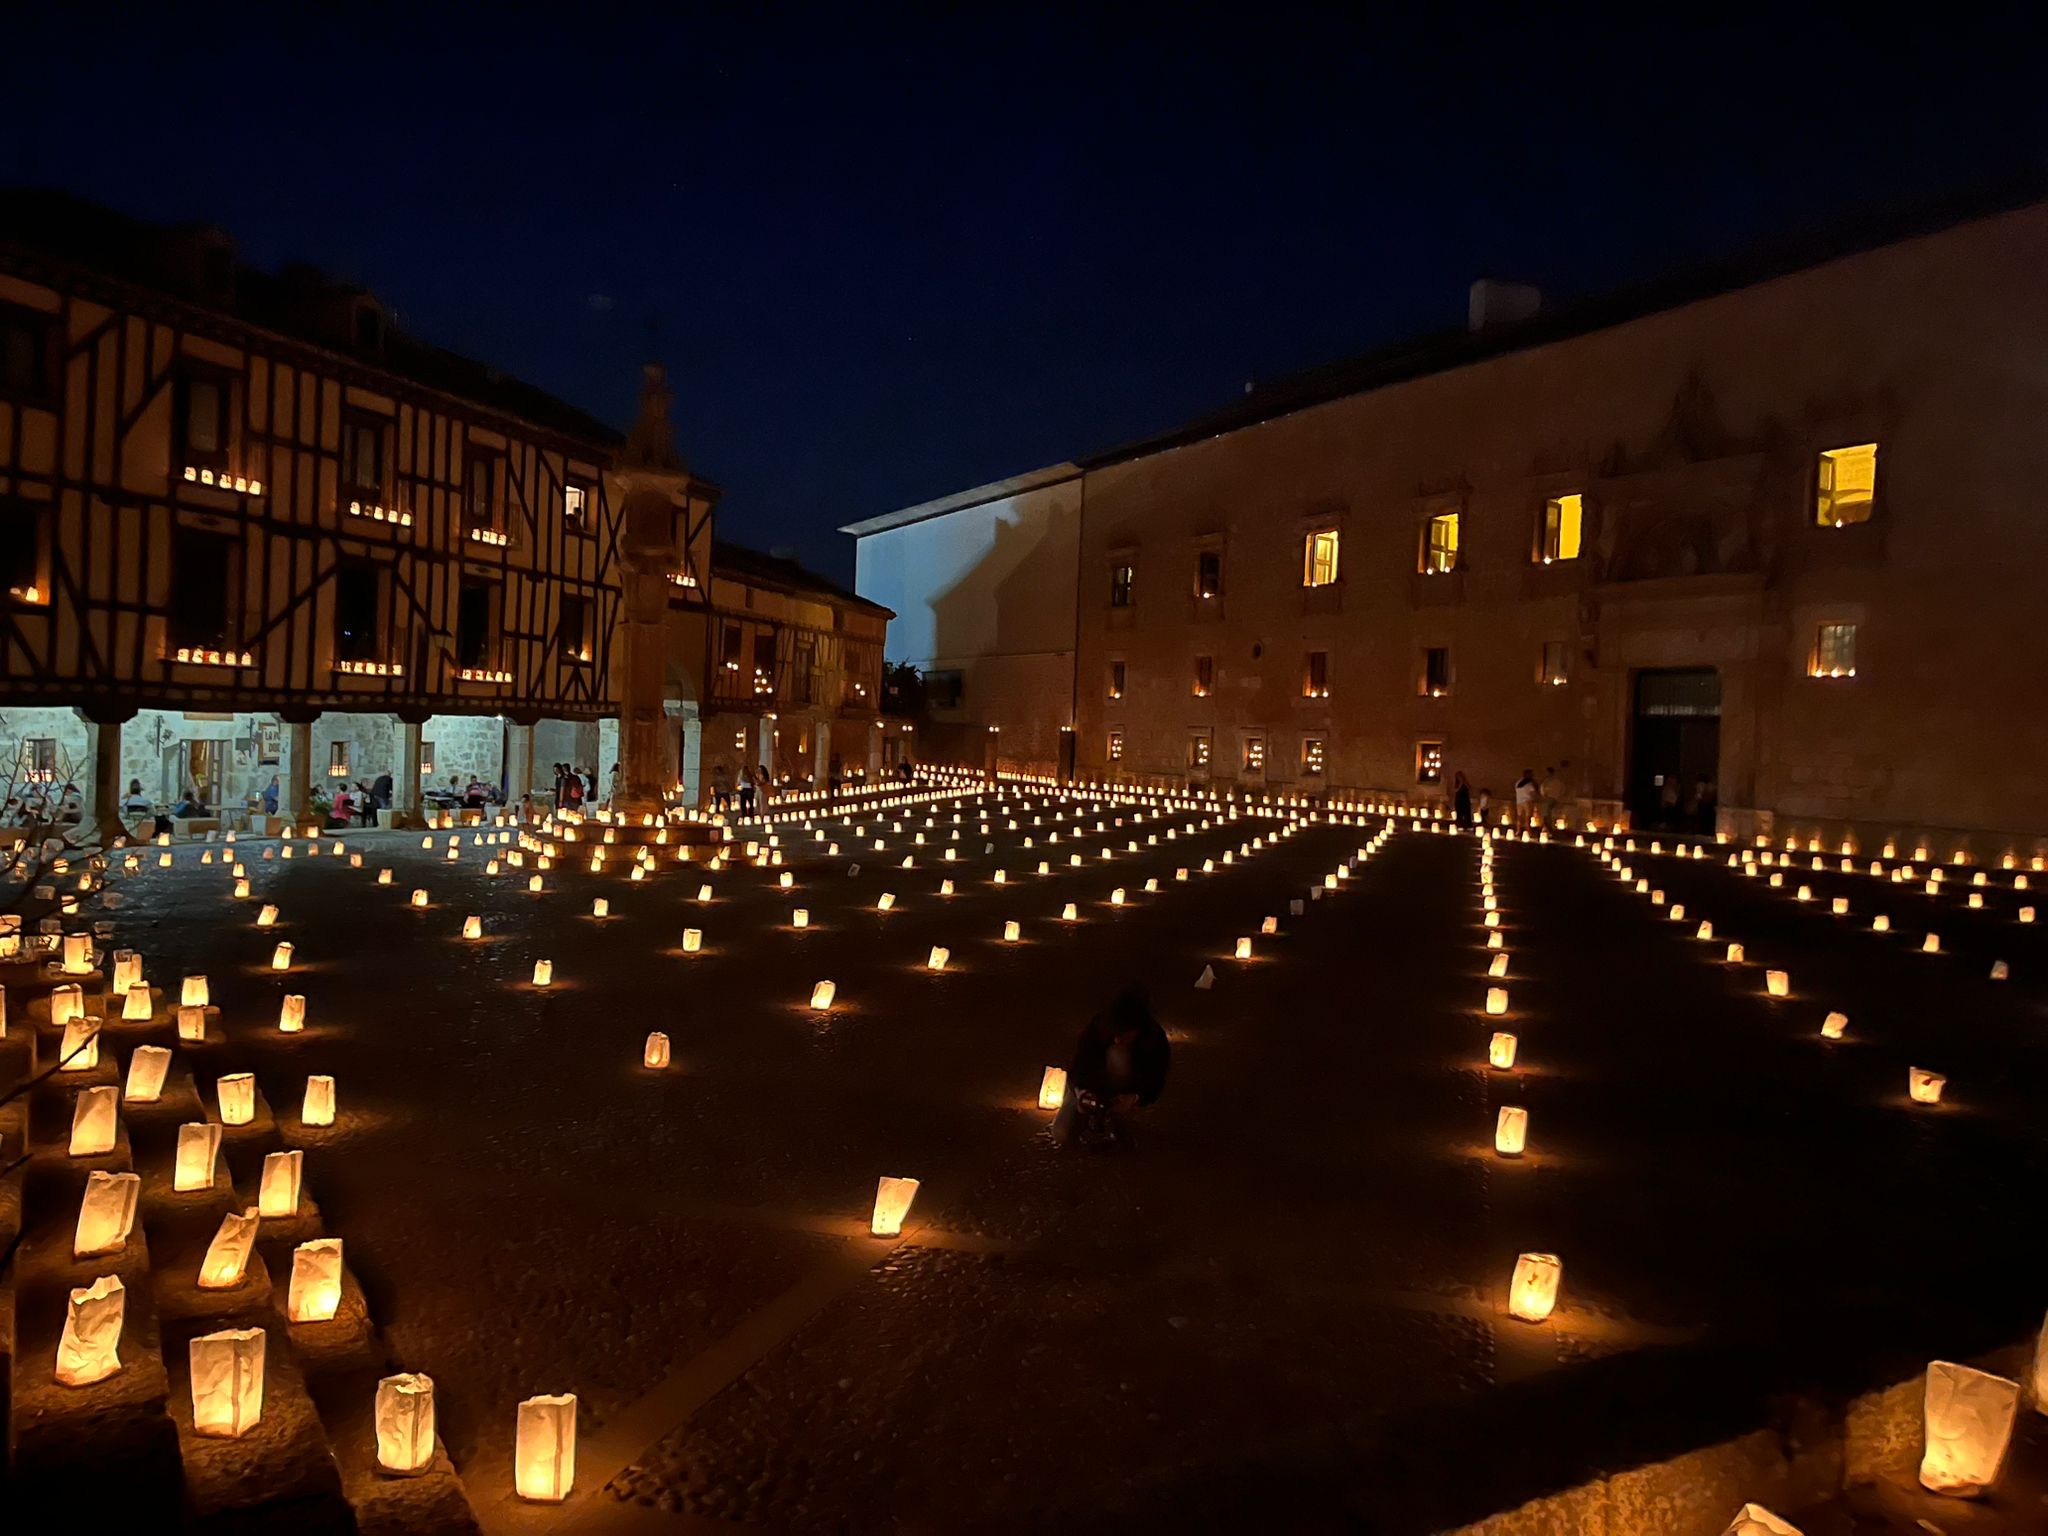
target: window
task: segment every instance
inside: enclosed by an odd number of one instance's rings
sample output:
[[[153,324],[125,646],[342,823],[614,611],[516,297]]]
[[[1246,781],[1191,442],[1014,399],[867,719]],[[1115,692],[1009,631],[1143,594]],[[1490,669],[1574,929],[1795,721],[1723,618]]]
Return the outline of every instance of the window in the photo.
[[[339,662],[384,660],[382,616],[383,572],[369,561],[347,560],[337,568],[334,591],[334,656]]]
[[[329,763],[327,771],[329,777],[344,778],[350,773],[349,757],[349,743],[342,741],[335,741],[330,744]]]
[[[1339,533],[1334,528],[1309,532],[1304,539],[1303,586],[1318,587],[1332,584],[1337,580],[1339,557]]]
[[[435,743],[431,740],[423,740],[421,745],[420,770],[423,775],[433,773],[435,769]]]
[[[1319,650],[1306,653],[1303,670],[1302,697],[1314,699],[1325,699],[1329,697],[1328,672],[1328,652]]]
[[[1830,680],[1853,678],[1856,674],[1857,625],[1853,623],[1827,623],[1819,626],[1814,649],[1809,663],[1809,676]]]
[[[1440,574],[1452,572],[1458,568],[1460,541],[1459,535],[1460,513],[1450,512],[1431,517],[1425,524],[1421,552],[1421,570],[1426,574]]]
[[[0,398],[23,404],[54,404],[56,374],[53,368],[53,318],[40,312],[0,304]]]
[[[1441,697],[1447,695],[1451,688],[1451,657],[1449,647],[1427,647],[1424,652],[1420,692],[1429,697]]]
[[[775,677],[777,654],[777,639],[775,630],[766,630],[755,633],[753,645],[753,692],[756,696],[765,697],[772,695],[776,689]]]
[[[456,641],[458,665],[471,668],[493,668],[496,664],[496,643],[495,624],[496,588],[494,583],[475,579],[464,579],[459,588]]]
[[[1417,743],[1415,756],[1416,762],[1416,780],[1419,785],[1435,785],[1441,783],[1443,767],[1443,743],[1439,740],[1422,740]]]
[[[564,659],[573,662],[589,662],[592,658],[592,645],[590,628],[591,602],[585,597],[564,595],[560,601],[557,641]]]
[[[224,470],[228,460],[230,412],[229,405],[230,389],[224,377],[195,371],[184,375],[178,381],[175,400],[176,425],[181,465]]]
[[[1301,744],[1301,771],[1304,776],[1319,777],[1325,773],[1325,743],[1322,737],[1305,737]]]
[[[1219,550],[1205,549],[1197,552],[1195,580],[1195,597],[1205,599],[1215,598],[1221,594],[1221,554]]]
[[[53,782],[57,775],[57,744],[55,738],[25,738],[20,744],[17,771],[28,782]]]
[[[588,519],[595,500],[590,487],[580,484],[570,484],[564,487],[564,503],[563,518],[565,526],[573,533],[588,534],[594,531]]]
[[[1188,740],[1187,765],[1190,770],[1206,770],[1211,761],[1212,735],[1208,728],[1191,729]]]
[[[240,548],[234,537],[181,526],[172,531],[172,565],[166,639],[172,647],[227,648],[233,644],[236,616],[234,598],[238,583]]]
[[[1816,522],[1823,527],[1845,527],[1869,520],[1874,502],[1877,444],[1871,443],[1825,451],[1819,455]]]
[[[1266,742],[1263,734],[1254,733],[1246,735],[1243,741],[1243,771],[1247,773],[1262,773],[1265,767],[1266,753]]]
[[[1564,686],[1568,680],[1570,663],[1570,643],[1560,641],[1552,641],[1543,643],[1540,667],[1540,682],[1547,686]]]
[[[1114,608],[1127,608],[1132,606],[1134,567],[1127,563],[1120,563],[1112,567],[1110,587],[1110,605]]]
[[[729,623],[724,626],[721,639],[721,665],[723,670],[736,672],[740,669],[742,649],[742,632],[738,625]]]
[[[964,701],[964,674],[958,670],[943,671],[927,672],[924,676],[925,699],[928,706],[947,709],[959,709]]]
[[[1549,499],[1545,504],[1537,558],[1543,565],[1577,559],[1581,552],[1583,520],[1583,496],[1577,492]]]
[[[1117,660],[1109,663],[1108,698],[1113,701],[1122,700],[1125,692],[1125,661]]]
[[[493,454],[473,448],[469,449],[464,490],[464,514],[466,526],[472,529],[498,529],[498,460]]]
[[[383,424],[380,418],[366,414],[348,413],[342,418],[341,437],[341,482],[345,496],[381,502],[384,484],[383,463]]]
[[[8,531],[7,537],[0,540],[0,579],[4,579],[5,596],[14,603],[32,606],[46,604],[50,598],[50,585],[47,574],[51,519],[47,508],[15,505],[0,506],[0,514]]]
[[[1214,674],[1213,657],[1204,655],[1194,658],[1193,685],[1193,696],[1198,697],[1209,697],[1213,691]]]
[[[1107,740],[1107,759],[1112,762],[1122,761],[1124,750],[1124,733],[1121,728],[1109,730]]]

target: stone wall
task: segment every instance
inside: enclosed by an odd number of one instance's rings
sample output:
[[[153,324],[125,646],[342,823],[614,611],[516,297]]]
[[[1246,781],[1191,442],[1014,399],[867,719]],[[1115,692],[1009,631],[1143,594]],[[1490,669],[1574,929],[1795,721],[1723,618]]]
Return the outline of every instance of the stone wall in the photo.
[[[504,722],[496,715],[461,716],[431,715],[422,728],[423,764],[426,744],[432,744],[433,772],[423,772],[423,781],[429,786],[446,786],[452,776],[465,786],[472,775],[488,784],[499,784],[504,770]]]
[[[25,742],[44,738],[55,742],[56,769],[60,779],[67,776],[89,791],[93,768],[93,754],[89,728],[74,708],[59,706],[48,707],[30,706],[0,708],[0,783],[18,781],[28,760]]]

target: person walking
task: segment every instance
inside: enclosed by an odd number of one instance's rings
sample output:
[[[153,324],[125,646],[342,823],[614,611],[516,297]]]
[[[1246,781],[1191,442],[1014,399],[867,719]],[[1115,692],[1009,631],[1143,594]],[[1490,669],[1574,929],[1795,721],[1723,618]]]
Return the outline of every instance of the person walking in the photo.
[[[1542,824],[1547,828],[1555,825],[1559,806],[1563,798],[1563,786],[1555,766],[1546,766],[1539,787],[1539,802]]]
[[[1460,770],[1453,773],[1452,805],[1454,825],[1461,827],[1471,825],[1473,812],[1471,788],[1465,774]]]
[[[1514,820],[1517,828],[1527,828],[1534,825],[1536,814],[1536,804],[1539,785],[1532,768],[1525,768],[1514,786]]]

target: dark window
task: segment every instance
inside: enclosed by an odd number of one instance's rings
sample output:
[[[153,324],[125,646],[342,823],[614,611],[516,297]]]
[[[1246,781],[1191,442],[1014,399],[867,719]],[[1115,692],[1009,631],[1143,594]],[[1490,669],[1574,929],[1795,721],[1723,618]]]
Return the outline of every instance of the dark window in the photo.
[[[234,646],[235,608],[234,602],[240,553],[238,542],[230,536],[179,526],[173,532],[170,598],[166,636],[171,646],[226,649]]]
[[[384,660],[381,623],[382,573],[377,566],[369,561],[347,560],[338,567],[335,580],[335,656],[338,661],[373,661]]]
[[[11,306],[0,306],[0,398],[26,404],[49,403],[54,395],[54,374],[52,366],[53,319],[43,314]]]
[[[207,373],[189,373],[180,380],[177,398],[178,439],[182,464],[219,470],[226,466],[229,446],[230,389],[226,379]]]
[[[1328,654],[1325,650],[1306,653],[1303,676],[1303,697],[1320,699],[1329,697],[1328,674]]]
[[[1125,687],[1125,662],[1118,660],[1110,663],[1110,671],[1108,697],[1112,700],[1120,700],[1124,697]]]
[[[494,590],[492,583],[478,580],[464,580],[459,591],[456,642],[458,662],[463,667],[490,668],[495,666],[493,622]]]
[[[772,630],[755,633],[753,645],[753,664],[757,672],[767,673],[772,676],[776,661],[776,635]]]
[[[1422,687],[1421,692],[1433,697],[1445,695],[1450,691],[1451,683],[1450,651],[1448,647],[1430,647],[1425,650]]]
[[[1122,608],[1132,606],[1134,570],[1130,564],[1118,564],[1112,568],[1110,602],[1112,607]]]
[[[1221,594],[1221,552],[1214,550],[1203,550],[1198,552],[1195,586],[1195,596],[1202,598],[1212,598]]]
[[[464,509],[466,523],[469,528],[497,528],[497,477],[498,461],[492,454],[472,449],[468,459],[465,486]]]
[[[1193,694],[1198,697],[1208,697],[1212,692],[1214,680],[1214,667],[1213,656],[1197,656],[1194,661]]]
[[[48,510],[15,504],[0,503],[0,527],[5,529],[4,537],[0,537],[0,583],[9,599],[31,605],[47,603],[51,598],[46,574],[50,520]]]
[[[558,642],[565,659],[577,661],[591,660],[590,615],[590,602],[587,598],[564,595],[561,600],[558,634]]]
[[[721,664],[725,670],[734,671],[739,669],[742,652],[742,631],[737,624],[728,624],[723,628],[722,639]]]
[[[341,436],[341,476],[344,490],[354,496],[380,499],[383,493],[383,450],[384,436],[382,419],[374,416],[350,414],[343,417]]]
[[[924,674],[924,692],[927,705],[934,708],[955,709],[961,707],[964,697],[964,674],[957,670],[945,671],[929,671]]]

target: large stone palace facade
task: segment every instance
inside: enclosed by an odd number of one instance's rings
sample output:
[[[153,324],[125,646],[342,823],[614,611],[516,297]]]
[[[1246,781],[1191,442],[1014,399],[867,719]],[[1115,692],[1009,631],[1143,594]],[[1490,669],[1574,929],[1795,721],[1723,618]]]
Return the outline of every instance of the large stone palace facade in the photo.
[[[1556,314],[1532,313],[1528,292],[1476,284],[1469,329],[1254,389],[1227,409],[1156,439],[857,523],[859,590],[899,612],[897,653],[927,670],[934,717],[924,747],[1019,769],[1434,799],[1460,774],[1501,806],[1524,768],[1548,778],[1573,816],[1642,826],[1691,821],[1746,835],[1915,840],[2029,854],[2048,825],[2048,686],[2039,663],[2048,405],[2048,205],[1915,224]]]
[[[97,817],[138,782],[144,797],[166,805],[192,790],[212,808],[247,808],[275,778],[284,816],[304,813],[322,785],[391,776],[398,816],[418,810],[422,792],[475,776],[511,797],[552,788],[552,762],[605,772],[617,756],[621,434],[547,394],[403,333],[372,295],[303,270],[255,271],[217,230],[156,228],[52,193],[8,193],[0,207],[0,764],[11,783],[78,781]],[[692,804],[717,771],[758,764],[780,780],[812,781],[879,762],[878,702],[886,610],[792,564],[713,539],[717,486],[685,471],[674,496],[665,696],[677,784]]]

